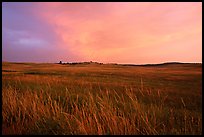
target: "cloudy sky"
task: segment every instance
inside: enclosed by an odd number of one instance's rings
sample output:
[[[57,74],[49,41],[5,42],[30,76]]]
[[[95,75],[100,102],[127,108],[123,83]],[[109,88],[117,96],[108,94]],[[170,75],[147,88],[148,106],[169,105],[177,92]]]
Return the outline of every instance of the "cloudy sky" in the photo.
[[[31,3],[21,2],[16,3],[12,2],[6,3],[5,1],[2,5],[2,60],[16,62],[58,62],[61,60],[65,62],[92,61],[107,63],[132,63],[137,64],[154,63],[158,63],[174,61],[183,62],[202,62],[202,2],[177,2],[173,3],[163,2],[105,2],[55,2],[35,2]]]

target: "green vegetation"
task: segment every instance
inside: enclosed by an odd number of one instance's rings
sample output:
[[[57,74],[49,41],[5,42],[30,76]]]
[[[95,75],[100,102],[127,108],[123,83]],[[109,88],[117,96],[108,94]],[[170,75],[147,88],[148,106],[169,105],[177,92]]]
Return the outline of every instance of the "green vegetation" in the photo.
[[[197,135],[201,135],[202,131],[202,64],[171,64],[156,66],[128,66],[105,64],[78,64],[74,65],[25,63],[13,63],[3,62],[2,75],[2,114],[3,118],[2,125],[2,133],[5,134],[66,134],[100,134],[109,135],[116,134],[157,135],[176,134],[183,135],[188,134]]]

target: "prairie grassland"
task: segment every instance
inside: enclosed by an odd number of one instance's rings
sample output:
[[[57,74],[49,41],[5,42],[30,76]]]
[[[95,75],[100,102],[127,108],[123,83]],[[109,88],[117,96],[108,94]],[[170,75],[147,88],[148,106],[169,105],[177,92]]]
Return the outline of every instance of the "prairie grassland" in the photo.
[[[11,134],[39,134],[70,135],[74,134],[105,135],[159,135],[176,134],[183,135],[187,134],[198,135],[202,134],[202,68],[201,64],[175,64],[159,66],[132,66],[110,65],[84,64],[76,65],[46,64],[24,63],[13,63],[3,62],[2,65],[2,132],[4,135]]]

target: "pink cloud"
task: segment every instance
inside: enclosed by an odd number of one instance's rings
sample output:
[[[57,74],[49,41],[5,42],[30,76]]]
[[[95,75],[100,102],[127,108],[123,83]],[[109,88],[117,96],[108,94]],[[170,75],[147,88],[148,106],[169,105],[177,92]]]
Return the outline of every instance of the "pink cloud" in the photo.
[[[181,61],[186,62],[191,61],[198,62],[202,62],[202,55],[201,51],[202,47],[202,3],[184,2],[167,3],[163,2],[159,3],[155,2],[116,2],[118,3],[104,2],[69,2],[65,3],[55,2],[49,3],[37,3],[37,10],[33,11],[33,14],[51,26],[58,37],[58,41],[57,43],[59,48],[65,50],[62,56],[66,56],[66,50],[76,56],[76,61],[91,61],[89,60],[107,62],[130,63],[158,63],[168,61]]]

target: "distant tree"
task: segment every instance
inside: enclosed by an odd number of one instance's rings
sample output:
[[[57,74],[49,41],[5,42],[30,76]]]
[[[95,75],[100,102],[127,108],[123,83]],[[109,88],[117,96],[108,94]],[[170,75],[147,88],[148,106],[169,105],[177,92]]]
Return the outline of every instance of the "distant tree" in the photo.
[[[62,61],[60,61],[59,64],[62,64]]]

